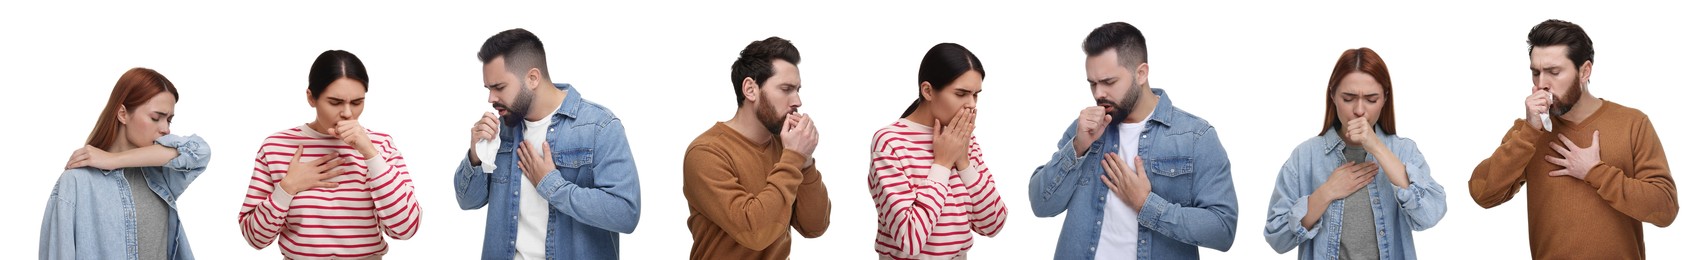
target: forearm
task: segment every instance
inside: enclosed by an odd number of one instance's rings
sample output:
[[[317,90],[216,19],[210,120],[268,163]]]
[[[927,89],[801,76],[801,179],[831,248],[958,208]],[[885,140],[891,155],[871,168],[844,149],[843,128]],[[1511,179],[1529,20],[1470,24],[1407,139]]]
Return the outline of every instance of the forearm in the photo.
[[[1469,181],[1469,192],[1473,197],[1476,203],[1485,208],[1497,206],[1511,199],[1524,182],[1526,169],[1536,151],[1534,143],[1541,139],[1541,132],[1529,129],[1522,121],[1516,121],[1514,128],[1509,130],[1498,147],[1490,157],[1480,162],[1474,170]]]
[[[829,227],[829,218],[832,208],[827,189],[821,180],[820,174],[814,167],[810,167],[805,170],[805,181],[800,184],[794,203],[793,227],[804,237],[809,238],[821,237]]]
[[[480,208],[488,203],[489,196],[490,174],[486,173],[470,162],[474,156],[469,155],[466,159],[462,160],[460,164],[455,171],[453,183],[457,200],[461,209],[467,210]]]
[[[137,167],[152,167],[163,166],[179,155],[177,149],[156,144],[143,147],[137,148],[114,154],[112,161],[112,167],[115,169]]]
[[[1301,221],[1303,227],[1310,230],[1315,228],[1318,221],[1321,220],[1323,215],[1327,210],[1329,206],[1334,200],[1324,199],[1327,198],[1316,193],[1307,197],[1308,205],[1307,210]]]

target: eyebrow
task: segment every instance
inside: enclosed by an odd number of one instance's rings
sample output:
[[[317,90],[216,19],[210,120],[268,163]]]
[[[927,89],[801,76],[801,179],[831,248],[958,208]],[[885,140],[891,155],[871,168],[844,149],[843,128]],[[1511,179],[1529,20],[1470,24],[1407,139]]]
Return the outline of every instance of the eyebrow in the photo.
[[[163,117],[171,117],[172,115],[165,112],[155,111],[154,114]]]
[[[801,84],[794,84],[788,83],[784,83],[780,85],[784,87],[789,87],[796,90],[796,89],[800,89],[802,88]]]
[[[496,83],[485,85],[484,87],[488,89],[505,86],[506,84],[507,83],[498,82],[500,83]]]

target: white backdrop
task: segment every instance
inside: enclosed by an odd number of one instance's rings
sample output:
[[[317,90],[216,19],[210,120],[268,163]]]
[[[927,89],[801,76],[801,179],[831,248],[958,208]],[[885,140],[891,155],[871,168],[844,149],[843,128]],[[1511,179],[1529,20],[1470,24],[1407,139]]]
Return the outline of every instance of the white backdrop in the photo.
[[[422,232],[409,241],[390,241],[392,259],[471,259],[479,254],[486,210],[458,210],[452,188],[453,169],[465,153],[470,125],[487,106],[475,54],[486,36],[520,26],[539,34],[546,44],[555,80],[575,84],[589,99],[612,108],[625,122],[641,176],[643,214],[635,234],[623,235],[623,255],[632,259],[684,258],[691,244],[679,174],[684,145],[712,124],[732,116],[728,67],[744,44],[772,35],[791,39],[802,50],[803,110],[817,118],[822,139],[817,155],[834,204],[832,226],[822,238],[793,240],[794,259],[874,258],[875,215],[866,188],[868,136],[896,118],[915,96],[914,76],[920,56],[936,42],[959,42],[981,56],[988,70],[979,136],[1011,214],[998,238],[979,237],[972,256],[1000,259],[1049,259],[1064,217],[1035,218],[1026,198],[1028,175],[1048,158],[1059,135],[1080,109],[1093,104],[1084,80],[1080,42],[1095,26],[1112,21],[1130,21],[1149,37],[1153,86],[1168,90],[1179,107],[1209,120],[1218,128],[1233,164],[1241,214],[1234,246],[1228,254],[1204,249],[1207,259],[1289,259],[1272,251],[1260,235],[1277,169],[1295,145],[1318,132],[1323,104],[1318,96],[1340,51],[1365,46],[1377,50],[1390,65],[1398,94],[1400,132],[1421,144],[1437,180],[1448,189],[1450,211],[1435,229],[1415,233],[1419,255],[1427,257],[1494,259],[1529,257],[1524,193],[1495,209],[1481,209],[1470,199],[1466,184],[1474,165],[1490,154],[1512,119],[1518,117],[1530,84],[1524,37],[1530,27],[1549,17],[1581,23],[1598,46],[1593,94],[1645,111],[1657,125],[1682,194],[1680,219],[1668,229],[1645,225],[1645,239],[1651,258],[1677,258],[1696,250],[1698,202],[1696,122],[1698,85],[1695,81],[1699,22],[1694,4],[1463,2],[1412,4],[1159,3],[1042,1],[1025,4],[989,4],[970,2],[863,1],[809,4],[730,1],[671,3],[616,1],[609,3],[467,3],[449,4],[308,2],[273,5],[219,2],[190,4],[84,3],[13,1],[0,5],[0,83],[7,85],[3,103],[9,177],[0,253],[19,258],[35,254],[44,202],[68,154],[82,143],[119,73],[136,65],[159,70],[183,92],[173,133],[202,135],[214,148],[213,163],[177,203],[197,256],[206,259],[260,259],[280,257],[276,245],[257,251],[243,243],[236,220],[255,152],[265,135],[310,121],[314,113],[302,100],[306,71],[315,55],[327,49],[347,49],[365,60],[373,80],[362,124],[393,135],[409,159],[424,212]]]

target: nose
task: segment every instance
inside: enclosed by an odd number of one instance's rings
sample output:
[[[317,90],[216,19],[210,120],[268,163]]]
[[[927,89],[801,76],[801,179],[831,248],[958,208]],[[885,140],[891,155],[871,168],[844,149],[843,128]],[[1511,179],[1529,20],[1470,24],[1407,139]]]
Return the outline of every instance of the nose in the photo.
[[[796,94],[790,95],[789,99],[790,107],[794,109],[795,110],[800,107],[802,107],[802,102],[801,98],[798,94],[794,93]]]
[[[168,121],[164,121],[157,125],[157,131],[162,135],[168,135],[171,133],[169,125],[171,123]]]
[[[494,90],[489,90],[488,93],[487,102],[490,103],[495,104],[499,101],[498,100],[496,95],[498,93]]]
[[[352,119],[353,115],[352,110],[352,105],[351,105],[346,104],[342,106],[342,111],[338,114],[341,119],[344,120],[348,120]]]

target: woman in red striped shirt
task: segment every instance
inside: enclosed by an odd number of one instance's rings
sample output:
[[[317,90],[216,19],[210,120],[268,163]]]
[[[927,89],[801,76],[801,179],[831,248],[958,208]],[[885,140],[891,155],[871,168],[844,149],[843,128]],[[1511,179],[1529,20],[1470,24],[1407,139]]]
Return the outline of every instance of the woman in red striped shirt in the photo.
[[[253,174],[239,218],[243,236],[255,249],[262,249],[277,240],[283,256],[288,259],[380,259],[389,249],[382,236],[405,240],[417,233],[421,215],[409,172],[390,135],[367,130],[357,121],[363,109],[368,79],[364,66],[356,56],[340,49],[322,52],[311,66],[306,97],[317,112],[316,119],[310,123],[273,134],[266,138],[257,155]]]
[[[879,216],[875,250],[881,259],[963,259],[972,245],[972,232],[991,237],[1002,229],[1007,213],[991,174],[983,163],[981,149],[973,136],[977,102],[985,72],[978,57],[962,46],[952,43],[940,43],[926,53],[919,71],[919,97],[896,122],[875,132],[870,148],[871,156],[869,188]]]

